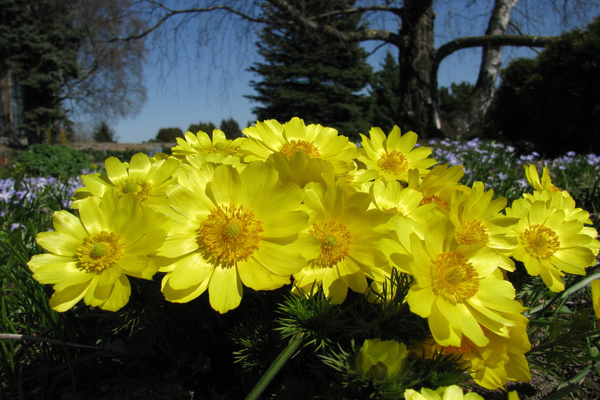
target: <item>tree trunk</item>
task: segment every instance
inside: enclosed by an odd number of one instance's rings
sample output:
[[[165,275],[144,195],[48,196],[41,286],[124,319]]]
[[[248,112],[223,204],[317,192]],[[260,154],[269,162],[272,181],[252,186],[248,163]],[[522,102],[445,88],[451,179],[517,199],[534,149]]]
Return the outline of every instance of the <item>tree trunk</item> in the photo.
[[[463,136],[469,133],[474,126],[481,122],[490,107],[496,88],[496,84],[502,61],[502,53],[503,45],[497,45],[489,44],[482,47],[482,59],[480,67],[479,74],[475,87],[466,106],[457,110],[451,114],[444,116],[444,132],[446,136],[459,137]],[[486,31],[486,37],[492,37],[504,34],[509,23],[512,10],[515,6],[518,0],[496,0],[488,23],[488,27]]]
[[[431,72],[434,62],[434,14],[431,0],[406,0],[403,7],[402,24],[400,31],[401,42],[399,54],[400,76],[400,106],[398,122],[402,125],[403,130],[411,130],[423,137],[431,136],[430,123],[429,119],[434,102],[431,93]]]

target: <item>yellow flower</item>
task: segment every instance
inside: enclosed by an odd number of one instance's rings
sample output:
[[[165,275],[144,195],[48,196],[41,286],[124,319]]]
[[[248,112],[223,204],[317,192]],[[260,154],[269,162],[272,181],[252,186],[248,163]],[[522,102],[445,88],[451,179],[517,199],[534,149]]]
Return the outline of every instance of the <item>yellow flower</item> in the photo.
[[[370,340],[365,340],[355,359],[357,371],[363,375],[375,380],[384,380],[394,378],[402,369],[404,361],[408,354],[408,352],[405,344],[392,340],[383,341],[379,339],[374,339]]]
[[[437,388],[436,390],[422,388],[420,392],[418,392],[412,389],[407,389],[404,393],[404,398],[407,400],[475,400],[485,400],[478,393],[468,393],[464,394],[462,388],[456,385],[452,385],[450,386]]]
[[[159,270],[153,254],[164,242],[168,221],[164,215],[140,206],[134,196],[125,196],[120,198],[108,192],[99,202],[92,198],[81,200],[79,208],[79,218],[65,211],[56,212],[53,216],[53,224],[55,231],[39,233],[36,239],[39,245],[45,249],[47,253],[33,256],[28,265],[33,272],[33,277],[43,284],[53,284],[55,292],[50,300],[51,307],[60,312],[66,311],[83,298],[86,304],[115,312],[128,302],[131,290],[127,275],[145,279],[149,279]]]
[[[511,228],[519,240],[512,257],[523,262],[529,274],[533,276],[540,276],[544,282],[552,291],[559,292],[565,289],[562,279],[565,273],[585,275],[585,268],[594,265],[600,244],[595,238],[597,234],[593,228],[585,227],[582,221],[576,218],[568,219],[564,210],[553,207],[553,197],[560,204],[563,199],[562,192],[554,192],[549,201],[520,199],[514,201],[511,207],[506,209],[506,216],[518,218],[519,222]]]
[[[436,166],[432,169],[423,177],[419,171],[413,170],[409,171],[408,187],[417,190],[423,194],[422,204],[434,204],[440,207],[441,210],[450,211],[450,204],[452,195],[457,191],[469,192],[470,188],[458,182],[464,176],[463,165],[458,165],[450,167],[447,164]]]
[[[218,154],[224,157],[239,155],[238,149],[244,138],[239,138],[232,140],[227,139],[224,132],[218,129],[214,129],[212,133],[212,140],[206,132],[199,131],[195,134],[189,131],[185,133],[185,139],[181,138],[176,138],[178,145],[171,149],[172,156],[177,159],[185,159],[187,156],[199,154],[209,155],[214,154]]]
[[[549,190],[552,192],[557,192],[561,190],[553,185],[550,176],[548,167],[546,165],[543,169],[543,173],[541,181],[535,165],[525,165],[524,167],[527,180],[534,189],[535,191],[540,192],[544,190]]]
[[[508,380],[513,381],[526,382],[531,379],[529,366],[525,355],[531,348],[526,329],[528,319],[520,314],[507,314],[506,317],[512,320],[517,324],[508,328],[509,333],[508,337],[503,337],[486,330],[484,331],[489,340],[487,345],[478,347],[464,335],[460,346],[441,346],[433,340],[429,340],[417,346],[414,351],[418,356],[423,355],[427,358],[431,358],[437,353],[451,354],[460,356],[460,360],[468,370],[477,384],[491,390],[503,388]]]
[[[452,224],[444,217],[437,217],[428,222],[424,241],[412,234],[409,252],[412,256],[409,269],[416,280],[409,291],[407,298],[411,311],[427,319],[433,336],[440,345],[460,347],[463,335],[467,337],[478,346],[486,346],[489,341],[484,332],[484,328],[504,337],[508,336],[508,327],[515,325],[515,322],[503,316],[503,312],[517,314],[523,311],[522,306],[515,299],[515,291],[511,283],[503,279],[501,272],[497,268],[497,257],[490,249],[476,245],[459,245],[454,238],[455,234]]]
[[[273,153],[267,161],[272,162],[279,174],[279,177],[282,182],[295,182],[304,188],[308,184],[312,182],[319,182],[327,186],[334,184],[335,180],[334,168],[332,163],[327,160],[312,158],[301,152],[297,152],[290,157],[280,153]]]
[[[384,212],[392,214],[394,216],[402,216],[407,218],[416,222],[423,222],[432,217],[431,209],[435,206],[431,205],[422,205],[423,194],[416,190],[409,188],[405,188],[397,181],[384,182],[383,180],[377,180],[370,185],[368,192],[369,192],[372,202],[371,208],[376,208]]]
[[[160,268],[167,273],[163,279],[162,290],[167,300],[174,302],[187,302],[197,297],[208,289],[210,304],[217,312],[224,313],[237,307],[241,302],[243,285],[255,290],[272,290],[290,282],[290,276],[306,265],[306,259],[300,254],[307,247],[311,256],[310,247],[305,242],[308,236],[299,234],[308,224],[308,213],[298,210],[304,196],[301,188],[294,183],[278,184],[278,176],[272,165],[262,162],[252,162],[240,173],[229,165],[209,166],[196,170],[186,171],[179,176],[179,185],[169,190],[168,195],[171,207],[169,215],[174,224],[158,254],[171,259],[170,264]]]
[[[133,195],[145,206],[159,206],[167,203],[165,194],[167,186],[173,181],[179,167],[179,162],[174,159],[166,159],[154,161],[145,154],[139,153],[132,157],[129,164],[120,162],[117,158],[113,157],[108,158],[105,163],[106,175],[96,174],[82,176],[85,187],[78,189],[75,193],[76,200],[73,204],[73,208],[79,208],[79,200],[91,196],[102,197],[109,192],[113,192],[119,196]]]
[[[408,182],[408,171],[412,169],[417,169],[420,175],[426,175],[427,169],[437,162],[433,159],[427,157],[431,154],[431,149],[427,147],[414,148],[417,141],[417,134],[413,132],[407,132],[402,136],[399,127],[395,126],[387,137],[380,128],[372,128],[369,133],[369,138],[361,134],[363,153],[358,159],[366,165],[368,169],[373,169],[377,171],[379,176],[387,180],[396,180]]]
[[[267,120],[263,122],[257,122],[256,126],[247,128],[242,131],[250,139],[242,143],[240,150],[245,156],[244,160],[247,162],[255,160],[265,160],[272,154],[277,152],[290,157],[299,152],[305,154],[311,158],[317,158],[328,161],[333,164],[336,175],[341,176],[354,168],[354,160],[358,154],[357,146],[346,137],[338,134],[336,129],[314,124],[306,125],[302,119],[295,117],[283,125],[275,120]]]
[[[387,267],[384,256],[378,248],[378,241],[386,235],[385,224],[390,216],[378,210],[368,210],[370,202],[368,194],[359,192],[342,182],[338,183],[328,189],[317,183],[307,185],[305,202],[310,216],[310,224],[307,231],[316,241],[317,256],[309,260],[308,266],[294,275],[294,292],[310,293],[314,287],[321,285],[325,295],[334,304],[341,304],[346,297],[348,288],[362,294],[367,287],[366,275],[371,278],[384,274],[383,269]]]
[[[506,270],[514,271],[514,263],[509,257],[516,244],[516,239],[509,228],[516,223],[516,219],[509,218],[499,213],[506,207],[506,198],[493,199],[494,190],[484,191],[484,186],[482,182],[475,182],[470,193],[459,191],[454,192],[450,206],[450,217],[455,227],[455,239],[459,245],[472,245],[476,244],[482,247],[487,247],[496,253],[498,258],[497,265]]]

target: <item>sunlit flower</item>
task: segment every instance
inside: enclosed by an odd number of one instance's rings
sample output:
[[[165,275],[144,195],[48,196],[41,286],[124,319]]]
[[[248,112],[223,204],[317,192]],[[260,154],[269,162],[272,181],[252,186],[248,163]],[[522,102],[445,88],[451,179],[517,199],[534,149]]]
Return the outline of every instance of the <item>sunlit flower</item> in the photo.
[[[161,289],[167,300],[174,302],[188,302],[208,290],[210,303],[215,310],[224,313],[237,307],[241,301],[243,286],[258,290],[272,290],[290,282],[291,275],[306,265],[306,260],[301,253],[308,246],[307,255],[314,254],[305,239],[312,243],[308,235],[299,234],[308,224],[308,213],[298,210],[304,196],[301,188],[293,183],[279,184],[277,174],[272,165],[261,162],[252,162],[241,173],[227,164],[183,172],[178,179],[179,186],[171,188],[168,193],[171,209],[168,216],[173,220],[173,225],[159,254],[172,260],[160,270],[166,272]]]
[[[484,328],[504,337],[508,336],[508,327],[515,325],[515,322],[503,316],[502,312],[517,314],[523,311],[522,306],[515,299],[515,291],[510,282],[504,280],[498,266],[496,254],[489,249],[474,245],[458,245],[455,239],[454,227],[446,218],[438,217],[428,222],[427,233],[422,240],[412,233],[409,263],[411,273],[416,278],[407,296],[407,300],[411,311],[427,319],[433,336],[441,346],[460,346],[464,335],[478,346],[486,346],[489,341],[484,332]]]
[[[122,308],[128,301],[131,290],[127,275],[149,280],[159,269],[154,257],[155,252],[164,242],[168,221],[165,216],[150,209],[141,207],[134,196],[119,197],[109,192],[98,202],[91,198],[81,200],[79,207],[79,218],[66,211],[55,212],[53,216],[53,224],[55,231],[38,233],[36,240],[38,244],[45,249],[46,253],[33,256],[28,265],[33,272],[33,277],[43,284],[53,284],[55,292],[50,300],[51,307],[57,311],[62,312],[69,309],[82,299],[89,305],[112,311]]]
[[[356,357],[355,362],[357,371],[363,375],[375,380],[383,380],[393,378],[401,371],[405,360],[408,354],[406,345],[393,340],[387,340],[373,339],[371,340],[365,340]]]
[[[306,154],[309,158],[317,158],[329,161],[333,164],[335,173],[340,176],[346,173],[354,168],[354,159],[359,155],[355,144],[349,141],[347,137],[338,134],[337,130],[316,124],[305,125],[304,120],[294,116],[289,122],[282,124],[275,120],[267,120],[263,122],[257,122],[255,127],[244,128],[243,132],[249,139],[243,142],[240,150],[245,156],[244,160],[247,162],[255,160],[266,160],[272,154],[277,152],[290,157],[299,152]]]
[[[535,191],[540,192],[544,190],[549,190],[552,192],[556,192],[561,190],[552,184],[550,175],[548,167],[546,165],[543,169],[543,174],[541,180],[534,164],[530,164],[524,166],[526,176],[529,183]]]
[[[450,211],[450,202],[453,194],[457,191],[469,192],[470,188],[464,185],[459,182],[464,175],[463,167],[460,165],[449,167],[448,164],[435,166],[423,177],[420,172],[414,170],[409,172],[408,187],[423,193],[423,199],[421,204],[435,204],[443,210]]]
[[[325,295],[334,304],[340,304],[346,297],[348,288],[362,294],[367,287],[367,276],[372,278],[383,274],[383,268],[387,267],[384,256],[378,248],[378,241],[387,234],[384,225],[391,216],[378,210],[368,210],[370,202],[368,194],[359,192],[345,184],[339,182],[335,186],[327,188],[317,183],[307,185],[305,202],[310,216],[308,232],[317,242],[318,256],[310,260],[307,266],[294,275],[294,292],[310,293],[315,287],[322,286]]]
[[[455,239],[459,245],[477,245],[491,249],[498,255],[497,265],[506,270],[514,271],[514,263],[509,257],[516,244],[516,239],[509,228],[516,223],[516,219],[509,218],[500,213],[506,206],[506,198],[493,199],[494,190],[484,191],[484,186],[482,182],[475,182],[469,194],[457,190],[453,195],[450,206],[450,217],[455,227]]]
[[[392,181],[386,182],[382,180],[377,180],[370,185],[368,190],[372,203],[370,208],[375,208],[395,216],[404,216],[416,222],[423,222],[429,219],[433,214],[430,212],[434,205],[422,205],[423,197],[422,193],[416,190],[409,188],[405,188],[397,181]]]
[[[273,153],[267,161],[272,162],[279,174],[279,179],[283,182],[294,182],[303,187],[312,182],[318,182],[326,186],[334,184],[335,180],[334,165],[329,161],[317,158],[312,158],[301,152],[297,152],[290,157],[280,153]]]
[[[566,220],[566,211],[552,207],[552,201],[518,199],[505,211],[508,217],[518,218],[519,222],[511,228],[517,237],[518,243],[513,252],[513,257],[517,260],[523,262],[529,274],[533,276],[540,276],[546,285],[553,291],[558,292],[564,290],[564,285],[562,278],[565,273],[585,275],[585,268],[594,265],[600,242],[594,239],[597,235],[577,219]],[[563,196],[559,191],[551,195],[556,196],[561,200]]]
[[[108,192],[113,192],[119,196],[133,195],[145,206],[158,206],[166,204],[165,194],[167,186],[172,183],[179,167],[179,162],[174,159],[164,159],[154,162],[146,154],[138,153],[132,157],[130,163],[123,163],[115,157],[110,157],[105,161],[106,175],[96,174],[81,176],[85,186],[77,190],[75,194],[76,200],[73,204],[73,208],[79,208],[80,200],[90,196],[102,197]]]
[[[363,152],[358,159],[366,165],[368,169],[375,169],[381,177],[387,180],[396,180],[408,182],[408,171],[416,168],[421,176],[425,175],[430,167],[437,162],[433,159],[428,157],[431,153],[431,149],[427,147],[422,147],[414,148],[417,141],[417,134],[413,132],[408,132],[402,135],[399,128],[395,126],[387,137],[380,128],[372,128],[369,133],[369,138],[361,134]]]
[[[463,389],[456,385],[453,385],[445,387],[441,387],[434,390],[426,388],[421,388],[420,393],[412,389],[407,389],[404,393],[404,398],[407,400],[485,400],[478,394],[473,392],[469,393],[463,393]]]
[[[225,134],[222,130],[214,129],[212,133],[212,141],[207,132],[199,131],[195,134],[189,131],[185,133],[184,138],[176,138],[178,145],[171,149],[172,157],[179,159],[184,159],[188,156],[198,154],[210,155],[211,154],[218,154],[224,157],[231,156],[239,156],[238,149],[244,138],[239,138],[232,140],[227,139]]]
[[[491,390],[503,388],[507,381],[527,382],[531,379],[529,366],[525,355],[531,348],[526,329],[528,319],[521,314],[506,315],[506,317],[514,321],[516,325],[508,327],[508,337],[499,336],[487,330],[483,331],[489,339],[488,345],[478,347],[464,335],[460,346],[441,346],[433,340],[429,340],[417,346],[415,350],[418,356],[423,355],[428,358],[433,356],[437,353],[451,354],[460,356],[460,361],[468,370],[477,384]]]

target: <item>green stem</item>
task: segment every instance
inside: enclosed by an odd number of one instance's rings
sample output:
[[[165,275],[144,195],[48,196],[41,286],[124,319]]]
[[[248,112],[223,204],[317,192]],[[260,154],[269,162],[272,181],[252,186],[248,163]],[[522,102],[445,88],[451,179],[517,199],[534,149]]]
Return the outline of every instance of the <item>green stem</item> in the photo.
[[[304,334],[300,334],[293,337],[284,350],[280,353],[260,379],[246,398],[246,400],[257,400],[259,397],[280,370],[282,369],[285,364],[297,350],[303,340]]]
[[[540,311],[548,309],[551,305],[557,302],[558,300],[566,298],[575,292],[589,285],[591,281],[595,280],[600,278],[600,271],[591,274],[567,289],[559,295],[552,297],[549,301],[534,308],[524,313],[526,316],[530,317],[534,315]]]

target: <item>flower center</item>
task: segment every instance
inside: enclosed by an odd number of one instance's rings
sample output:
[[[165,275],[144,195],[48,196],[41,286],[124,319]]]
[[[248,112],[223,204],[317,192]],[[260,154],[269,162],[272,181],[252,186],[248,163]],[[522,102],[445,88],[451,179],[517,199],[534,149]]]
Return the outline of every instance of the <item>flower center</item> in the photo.
[[[539,259],[545,259],[550,257],[557,251],[560,246],[560,243],[557,234],[549,228],[542,225],[533,225],[525,229],[525,230],[520,236],[520,240],[528,254]]]
[[[478,275],[473,267],[464,256],[456,252],[446,252],[436,256],[435,263],[431,270],[432,284],[433,291],[452,304],[464,302],[472,297],[477,293],[478,287]]]
[[[109,268],[117,262],[122,256],[124,252],[123,248],[124,244],[122,243],[120,235],[109,232],[103,231],[98,234],[93,236],[84,238],[83,243],[76,249],[76,253],[81,268],[88,272],[100,272],[105,269]]]
[[[382,211],[386,213],[399,216],[403,216],[403,214],[398,207],[392,207],[388,208],[384,208]]]
[[[468,219],[463,225],[461,230],[456,233],[456,239],[459,245],[470,245],[478,243],[482,243],[484,246],[488,241],[488,236],[485,227],[481,221],[476,219]]]
[[[401,152],[396,150],[391,150],[393,151],[386,152],[379,160],[377,164],[379,168],[385,172],[392,174],[398,175],[407,170],[408,168],[408,161],[405,155]]]
[[[115,191],[119,197],[129,194],[133,194],[141,201],[145,200],[150,194],[152,190],[152,185],[150,182],[141,180],[128,180],[124,182],[115,186]]]
[[[309,232],[314,237],[320,241],[321,245],[321,251],[319,257],[311,261],[311,264],[319,268],[331,268],[344,259],[349,253],[352,238],[346,226],[334,221],[317,223],[313,225]]]
[[[197,233],[197,240],[204,257],[219,266],[228,267],[235,265],[240,261],[245,261],[258,249],[263,229],[261,221],[255,217],[254,213],[243,206],[236,206],[231,204],[227,206],[222,205],[213,210],[203,222]]]
[[[473,342],[464,335],[463,334],[460,347],[454,346],[444,346],[444,352],[446,353],[459,354],[466,354],[472,351],[476,346]],[[484,327],[481,328],[485,331]]]
[[[292,140],[287,142],[281,147],[279,151],[286,156],[291,157],[297,152],[301,152],[305,154],[310,158],[320,158],[320,152],[318,148],[311,143],[303,140]]]
[[[433,196],[424,197],[420,204],[420,205],[424,205],[433,203],[448,211],[450,211],[450,207],[448,203],[441,197],[436,195],[431,195]]]

